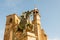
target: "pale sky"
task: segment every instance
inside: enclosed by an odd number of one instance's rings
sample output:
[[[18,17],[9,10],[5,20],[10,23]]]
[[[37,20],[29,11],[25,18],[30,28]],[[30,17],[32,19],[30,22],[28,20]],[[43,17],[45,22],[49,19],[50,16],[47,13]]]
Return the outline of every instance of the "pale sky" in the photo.
[[[41,24],[42,27],[45,31],[48,37],[48,40],[60,40],[60,0],[0,0],[0,40],[3,40],[4,36],[3,38],[5,29],[6,20],[6,16],[10,14],[16,13],[17,15],[21,15],[21,13],[25,11],[34,9],[36,6],[38,8],[41,16],[41,22],[42,26]]]

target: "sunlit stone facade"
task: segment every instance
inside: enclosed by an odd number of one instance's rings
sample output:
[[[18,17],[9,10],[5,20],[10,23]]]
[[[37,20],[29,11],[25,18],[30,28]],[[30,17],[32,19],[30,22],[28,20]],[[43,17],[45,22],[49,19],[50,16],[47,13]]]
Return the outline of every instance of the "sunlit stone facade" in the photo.
[[[40,18],[41,16],[39,14],[39,10],[35,8],[36,9],[29,11],[31,12],[27,12],[29,13],[27,14],[32,13],[33,19],[33,20],[29,20],[29,16],[28,15],[27,19],[26,23],[27,23],[30,21],[30,24],[33,26],[26,26],[26,24],[25,24],[24,28],[25,27],[23,30],[23,31],[19,29],[18,29],[18,25],[21,25],[19,23],[20,23],[22,18],[21,18],[15,14],[13,14],[6,16],[6,25],[4,35],[4,40],[47,40],[47,36],[44,31],[41,27],[41,23]],[[24,21],[23,19],[22,25],[24,25],[26,18]],[[20,31],[17,31],[15,30],[19,30]],[[25,19],[25,14],[24,17]],[[26,13],[26,12],[25,11],[25,13]],[[22,27],[23,26],[21,26],[21,27]]]

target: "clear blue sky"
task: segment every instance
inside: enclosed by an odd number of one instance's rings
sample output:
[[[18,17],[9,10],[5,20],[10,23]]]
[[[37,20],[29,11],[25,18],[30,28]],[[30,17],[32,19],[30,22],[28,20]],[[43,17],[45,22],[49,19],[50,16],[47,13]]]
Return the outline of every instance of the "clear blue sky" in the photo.
[[[3,40],[4,33],[6,21],[6,16],[10,14],[16,13],[17,15],[21,15],[21,13],[25,11],[34,9],[35,6],[39,9],[41,17],[41,23],[43,28],[48,36],[48,40],[60,40],[60,0],[0,0],[0,40]]]

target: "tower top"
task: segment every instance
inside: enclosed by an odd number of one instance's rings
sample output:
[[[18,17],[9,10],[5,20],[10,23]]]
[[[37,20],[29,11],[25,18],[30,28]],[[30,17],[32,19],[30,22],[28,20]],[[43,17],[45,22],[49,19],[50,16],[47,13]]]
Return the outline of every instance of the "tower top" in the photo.
[[[39,8],[34,8],[35,10]]]
[[[34,8],[35,11],[39,11],[38,8]]]

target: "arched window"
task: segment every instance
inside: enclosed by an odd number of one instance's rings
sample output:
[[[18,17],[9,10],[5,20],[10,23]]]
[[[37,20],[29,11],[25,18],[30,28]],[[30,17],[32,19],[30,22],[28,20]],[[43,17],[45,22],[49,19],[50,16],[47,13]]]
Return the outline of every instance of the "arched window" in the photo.
[[[38,11],[35,12],[38,13]]]
[[[12,19],[11,17],[9,22],[12,23]]]

